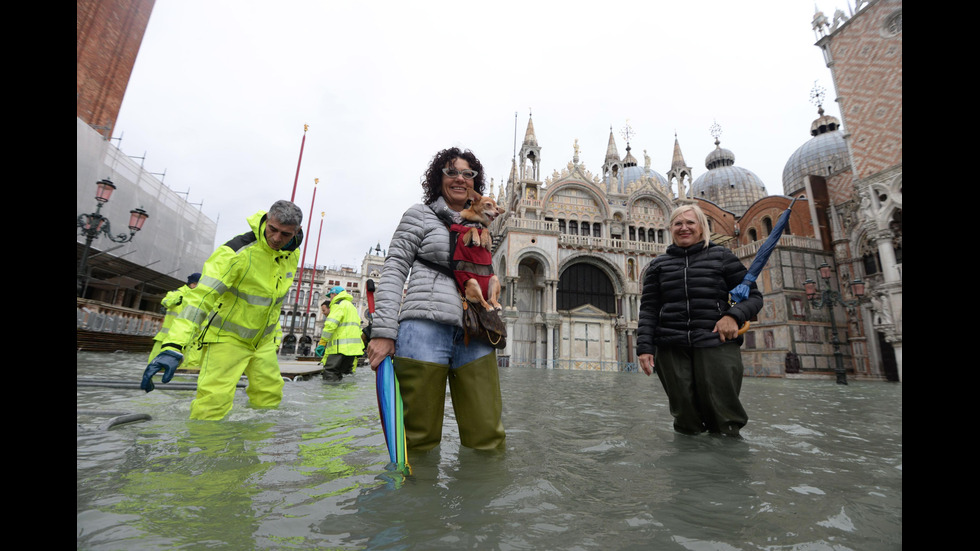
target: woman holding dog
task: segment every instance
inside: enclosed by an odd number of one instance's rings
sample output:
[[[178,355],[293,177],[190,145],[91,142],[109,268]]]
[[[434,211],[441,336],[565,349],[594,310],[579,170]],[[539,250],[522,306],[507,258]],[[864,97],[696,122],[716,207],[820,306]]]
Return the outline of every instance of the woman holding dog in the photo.
[[[647,268],[643,283],[637,334],[637,350],[640,366],[644,373],[651,376],[654,366],[667,395],[675,431],[687,434],[716,433],[737,437],[749,418],[738,399],[744,370],[739,350],[743,339],[738,333],[739,327],[759,312],[763,303],[762,295],[753,282],[748,298],[730,307],[728,299],[729,290],[742,282],[747,270],[731,251],[710,241],[707,217],[695,203],[675,208],[668,224],[674,243]]]
[[[484,194],[483,166],[472,152],[453,147],[438,152],[432,159],[423,177],[423,202],[410,207],[404,214],[392,238],[375,296],[375,309],[372,336],[366,353],[373,371],[387,356],[391,356],[404,404],[405,430],[408,448],[414,450],[429,450],[441,442],[447,380],[463,446],[478,449],[503,449],[505,434],[501,419],[502,405],[495,351],[489,344],[473,340],[463,344],[462,303],[455,279],[429,265],[450,266],[450,240],[449,225],[462,223],[460,212],[465,208],[470,190]]]

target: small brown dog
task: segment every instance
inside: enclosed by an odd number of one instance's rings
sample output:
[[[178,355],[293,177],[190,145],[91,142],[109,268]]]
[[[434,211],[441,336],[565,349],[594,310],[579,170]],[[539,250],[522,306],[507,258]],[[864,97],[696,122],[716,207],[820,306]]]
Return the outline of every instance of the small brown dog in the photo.
[[[489,253],[492,243],[489,226],[496,217],[505,212],[504,207],[499,207],[491,196],[483,196],[471,189],[469,193],[470,206],[464,209],[460,213],[468,230],[463,235],[462,244],[468,247],[479,246],[485,248],[486,252],[481,255],[467,254],[471,257],[470,269],[489,272],[485,274],[472,273],[476,276],[481,276],[487,283],[487,289],[486,298],[477,277],[471,277],[465,280],[463,287],[464,295],[468,301],[474,304],[481,304],[486,310],[501,309],[499,302],[500,286],[498,278],[492,271],[492,266]],[[472,262],[477,256],[483,258],[484,262]]]
[[[495,218],[505,212],[504,207],[498,207],[496,201],[490,196],[481,196],[475,191],[470,189],[468,195],[470,206],[459,213],[465,221],[470,223],[464,225],[471,227],[464,237],[464,244],[471,247],[475,242],[488,250],[491,250],[492,240],[489,230],[489,226]]]

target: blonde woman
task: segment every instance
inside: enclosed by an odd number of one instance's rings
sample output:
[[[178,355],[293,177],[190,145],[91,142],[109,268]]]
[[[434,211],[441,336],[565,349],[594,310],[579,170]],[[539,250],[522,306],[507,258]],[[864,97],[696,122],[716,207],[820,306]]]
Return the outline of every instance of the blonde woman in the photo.
[[[762,296],[754,282],[749,297],[734,306],[729,306],[728,291],[742,282],[747,270],[731,251],[709,241],[707,217],[695,203],[676,208],[669,219],[673,244],[649,266],[644,277],[639,318],[637,351],[641,369],[649,376],[655,369],[667,394],[675,430],[684,434],[715,433],[738,437],[748,418],[739,398],[743,372],[740,350],[742,339],[738,334],[739,327],[758,313],[762,306]]]

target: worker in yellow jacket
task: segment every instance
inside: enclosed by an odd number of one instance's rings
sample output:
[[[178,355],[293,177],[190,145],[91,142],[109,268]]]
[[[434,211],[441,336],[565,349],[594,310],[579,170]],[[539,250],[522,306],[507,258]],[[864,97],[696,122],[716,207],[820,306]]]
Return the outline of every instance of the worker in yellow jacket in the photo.
[[[196,397],[191,406],[191,419],[220,420],[231,410],[237,384],[243,373],[248,379],[247,393],[251,405],[257,407],[275,407],[281,402],[283,382],[276,353],[283,333],[279,322],[282,301],[292,285],[299,259],[299,246],[302,241],[302,212],[293,202],[281,200],[274,203],[268,212],[259,211],[248,219],[251,230],[232,239],[217,249],[205,263],[199,285],[184,297],[185,307],[173,323],[160,352],[146,368],[140,387],[148,392],[154,389],[152,378],[159,371],[164,370],[162,382],[170,381],[183,356],[183,352],[193,340],[202,343],[200,372]]]
[[[154,344],[149,357],[148,361],[151,361],[160,353],[163,342],[168,335],[174,320],[184,308],[184,296],[192,289],[196,287],[201,275],[200,273],[193,273],[188,276],[186,284],[175,290],[168,292],[160,304],[166,309],[165,317],[161,328],[154,337]],[[188,365],[189,361],[188,355],[186,352],[182,365]]]
[[[329,289],[327,295],[329,312],[325,320],[321,337],[317,349],[318,353],[322,349],[323,379],[327,381],[340,381],[345,376],[354,373],[356,359],[363,355],[364,347],[361,335],[361,321],[350,294],[341,286],[336,286]]]

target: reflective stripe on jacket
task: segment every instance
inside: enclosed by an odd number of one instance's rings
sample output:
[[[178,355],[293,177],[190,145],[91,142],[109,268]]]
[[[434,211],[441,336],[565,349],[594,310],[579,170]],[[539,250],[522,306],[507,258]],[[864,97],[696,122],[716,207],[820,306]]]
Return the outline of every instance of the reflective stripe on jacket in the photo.
[[[364,350],[363,341],[361,337],[361,321],[356,308],[353,304],[351,295],[344,291],[331,298],[329,314],[325,321],[319,344],[325,346],[324,358],[332,354],[340,354],[348,356],[361,356]]]
[[[161,305],[167,309],[163,323],[160,330],[154,337],[154,341],[163,341],[168,336],[170,328],[176,317],[183,309],[185,304],[183,301],[184,295],[191,290],[186,284],[176,290],[169,292],[161,302]]]
[[[217,249],[205,263],[198,286],[184,296],[184,309],[174,322],[164,346],[170,343],[183,347],[190,342],[199,327],[202,333],[201,340],[206,343],[219,342],[234,339],[256,347],[266,339],[281,339],[282,332],[279,322],[282,303],[292,284],[299,258],[298,247],[302,240],[302,232],[299,228],[293,240],[277,252],[268,246],[264,234],[267,213],[261,210],[247,219],[252,230],[232,239]]]

